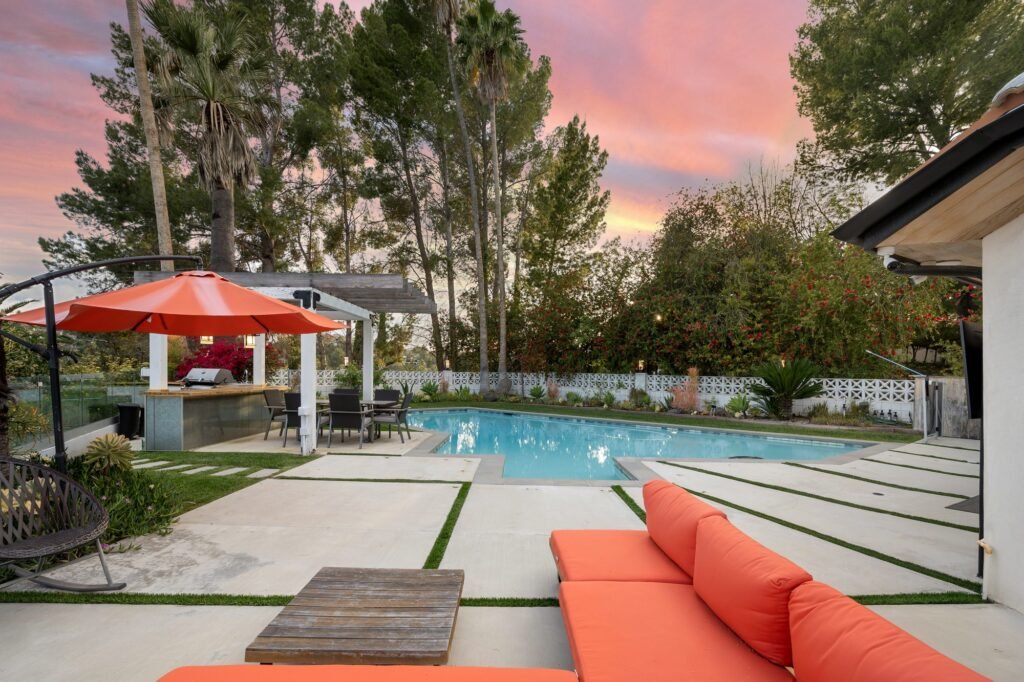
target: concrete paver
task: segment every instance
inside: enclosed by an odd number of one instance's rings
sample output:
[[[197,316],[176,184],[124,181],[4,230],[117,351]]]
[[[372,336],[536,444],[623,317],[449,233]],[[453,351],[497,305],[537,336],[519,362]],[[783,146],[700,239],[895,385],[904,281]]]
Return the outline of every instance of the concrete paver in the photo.
[[[842,506],[826,502],[768,489],[707,474],[655,463],[650,465],[658,474],[689,489],[706,493],[849,542],[874,549],[885,554],[970,580],[976,579],[975,544],[977,533]],[[876,465],[880,468],[897,468]]]
[[[258,479],[267,478],[279,472],[280,470],[272,468],[266,468],[258,470],[247,475],[247,478],[256,478]]]
[[[788,558],[812,574],[815,579],[829,584],[846,594],[855,595],[961,591],[956,586],[866,555],[742,511],[705,500],[710,504],[723,510],[736,527],[770,549]],[[642,489],[630,488],[628,493],[643,507]]]
[[[137,463],[133,464],[133,469],[146,469],[158,467],[171,463],[168,461],[147,461],[141,464]]]
[[[552,597],[557,595],[557,575],[548,545],[549,532],[556,529],[599,528],[638,529],[644,526],[610,489],[595,487],[489,485],[475,484],[471,489],[442,563],[442,568],[463,568],[466,572],[464,595],[468,597]]]
[[[349,478],[472,481],[480,461],[479,458],[449,457],[429,456],[425,457],[409,456],[361,456],[325,455],[286,472],[287,477],[328,478]]]
[[[450,665],[574,669],[561,613],[559,607],[514,607],[510,608],[474,607],[463,607],[459,609],[449,662]]]
[[[940,446],[921,443],[909,443],[895,446],[891,449],[910,453],[966,461],[964,462],[980,463],[980,452],[976,449],[969,449],[953,447]]]
[[[108,560],[116,579],[128,582],[127,591],[185,593],[294,594],[323,566],[415,568],[421,567],[439,532],[457,492],[457,485],[402,483],[365,483],[268,479],[185,514],[167,536],[150,536],[137,540],[140,550],[111,555]],[[83,561],[54,570],[52,576],[77,581],[96,581],[99,568],[94,561]]]
[[[855,460],[844,464],[837,468],[833,465],[809,462],[805,465],[828,470],[834,470],[870,479],[923,489],[937,492],[958,494],[970,497],[979,494],[979,480],[963,477],[893,466],[862,460]]]
[[[174,668],[187,665],[233,664],[243,662],[245,648],[279,611],[278,607],[145,606],[141,605],[0,604],[0,629],[7,654],[3,664],[3,678],[10,680],[45,680],[49,682],[152,682]]]
[[[890,451],[868,457],[867,459],[895,464],[925,468],[937,471],[963,475],[978,476],[980,467],[977,463],[948,461],[950,460],[894,451]]]
[[[1020,647],[1024,639],[1024,614],[998,604],[972,604],[968,605],[926,605],[874,606],[870,608],[939,651],[974,670],[999,682],[1020,681],[1024,668],[1024,648]]]
[[[208,472],[212,470],[218,468],[215,466],[207,465],[205,466],[201,466],[182,472],[185,475],[191,475]]]
[[[978,515],[945,508],[962,500],[957,497],[948,497],[898,489],[777,463],[688,463],[684,465],[750,480],[775,485],[875,508],[970,526],[978,525]],[[838,464],[831,469],[840,473],[844,473],[844,466]]]

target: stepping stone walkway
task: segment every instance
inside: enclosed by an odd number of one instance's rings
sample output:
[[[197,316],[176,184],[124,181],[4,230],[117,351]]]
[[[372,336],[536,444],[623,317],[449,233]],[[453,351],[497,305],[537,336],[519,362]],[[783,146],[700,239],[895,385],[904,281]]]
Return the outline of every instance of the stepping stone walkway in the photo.
[[[266,478],[280,472],[276,469],[262,469],[249,474],[248,474],[247,478]]]
[[[169,464],[169,461],[149,461],[142,464],[135,463],[132,468],[139,469],[145,469],[158,467]]]
[[[188,464],[178,464],[180,465],[169,466],[171,467],[162,468],[161,471],[170,471],[175,470],[186,469],[194,465]]]
[[[218,468],[215,466],[208,466],[202,466],[182,472],[185,475],[191,475],[209,471]]]
[[[213,476],[225,476],[235,474],[246,470],[249,467],[233,467],[211,474]]]

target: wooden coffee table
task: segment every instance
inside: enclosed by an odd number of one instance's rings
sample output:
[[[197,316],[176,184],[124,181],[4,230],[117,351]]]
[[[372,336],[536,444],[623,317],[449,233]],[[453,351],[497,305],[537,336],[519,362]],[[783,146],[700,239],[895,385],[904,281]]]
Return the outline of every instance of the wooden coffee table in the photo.
[[[447,662],[464,580],[463,570],[369,569],[325,567],[303,588],[246,649],[245,660],[249,662],[303,664],[407,664],[440,665]]]

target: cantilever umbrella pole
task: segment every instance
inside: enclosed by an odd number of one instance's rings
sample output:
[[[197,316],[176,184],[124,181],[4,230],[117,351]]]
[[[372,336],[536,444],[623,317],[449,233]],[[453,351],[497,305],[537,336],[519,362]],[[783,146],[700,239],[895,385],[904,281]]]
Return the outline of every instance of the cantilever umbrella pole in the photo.
[[[62,473],[66,471],[67,452],[64,437],[60,386],[59,361],[60,352],[58,346],[52,284],[52,280],[80,272],[129,263],[171,260],[188,260],[201,267],[203,262],[199,256],[157,255],[146,255],[124,257],[74,266],[36,276],[22,282],[0,288],[0,302],[18,292],[36,285],[43,286],[46,323],[46,331],[47,345],[44,353],[39,353],[47,362],[49,375],[54,451],[55,468]]]

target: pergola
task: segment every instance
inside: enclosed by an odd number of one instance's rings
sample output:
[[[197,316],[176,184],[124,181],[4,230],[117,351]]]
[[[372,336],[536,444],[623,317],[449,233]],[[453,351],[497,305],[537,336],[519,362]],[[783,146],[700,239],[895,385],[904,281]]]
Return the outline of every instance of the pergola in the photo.
[[[277,272],[263,273],[238,272],[217,273],[237,284],[278,299],[291,302],[331,319],[363,324],[363,399],[373,399],[374,383],[374,363],[373,348],[376,332],[372,313],[398,313],[431,314],[436,312],[436,303],[398,274],[308,273]],[[303,454],[313,453],[317,445],[316,402],[316,334],[302,334],[300,345],[300,382],[301,404],[300,446]],[[167,335],[149,334],[150,390],[167,389]],[[253,369],[253,385],[266,384],[265,335],[258,335],[254,346]],[[151,271],[136,271],[133,278],[137,284],[159,280],[175,275],[171,272]]]

